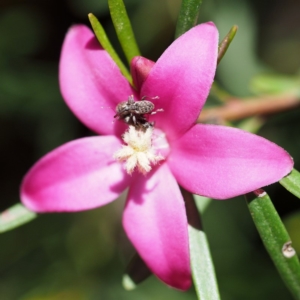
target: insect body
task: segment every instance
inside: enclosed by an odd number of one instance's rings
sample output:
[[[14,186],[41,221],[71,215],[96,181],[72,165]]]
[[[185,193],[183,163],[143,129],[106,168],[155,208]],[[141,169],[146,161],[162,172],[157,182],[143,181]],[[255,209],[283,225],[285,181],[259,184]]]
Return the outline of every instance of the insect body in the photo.
[[[145,115],[150,115],[154,114],[159,111],[162,111],[162,109],[157,109],[159,110],[154,111],[155,107],[153,103],[149,100],[145,100],[146,97],[144,97],[139,101],[135,101],[132,94],[127,100],[119,103],[116,108],[116,115],[113,117],[122,120],[129,125],[133,125],[137,128],[145,129],[153,125],[153,123],[148,121]],[[151,98],[154,99],[156,98]]]

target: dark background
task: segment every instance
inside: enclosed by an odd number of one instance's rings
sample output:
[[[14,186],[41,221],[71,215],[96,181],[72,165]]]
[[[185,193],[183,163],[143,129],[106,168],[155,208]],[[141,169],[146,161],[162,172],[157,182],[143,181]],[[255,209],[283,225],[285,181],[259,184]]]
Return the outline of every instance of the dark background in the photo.
[[[49,151],[70,140],[91,134],[71,113],[63,102],[58,85],[58,64],[61,46],[66,32],[72,24],[83,23],[88,24],[87,14],[92,11],[101,21],[117,51],[121,52],[111,23],[106,0],[23,0],[0,0],[0,171],[1,193],[0,209],[3,210],[19,202],[19,186],[23,176],[36,160]],[[0,235],[0,299],[7,300],[105,299],[196,299],[193,289],[185,293],[170,289],[153,277],[141,284],[137,290],[130,292],[123,290],[121,283],[123,271],[132,253],[132,249],[124,234],[121,224],[121,216],[124,200],[120,199],[108,206],[91,211],[71,214],[45,214],[17,229]],[[284,75],[299,88],[300,48],[300,2],[295,0],[278,1],[214,0],[204,0],[199,22],[212,20],[217,24],[222,38],[234,23],[239,26],[238,34],[218,69],[216,81],[233,95],[242,96],[253,95],[254,89],[251,79],[261,73],[272,73]],[[245,200],[241,197],[226,201],[213,201],[203,216],[223,300],[272,299],[292,299],[289,294],[261,243],[251,219]],[[143,56],[156,60],[173,39],[180,0],[124,0]],[[270,116],[258,133],[282,146],[294,157],[296,168],[300,169],[300,108]],[[278,183],[267,188],[292,237],[294,247],[300,254],[300,201],[286,191]]]

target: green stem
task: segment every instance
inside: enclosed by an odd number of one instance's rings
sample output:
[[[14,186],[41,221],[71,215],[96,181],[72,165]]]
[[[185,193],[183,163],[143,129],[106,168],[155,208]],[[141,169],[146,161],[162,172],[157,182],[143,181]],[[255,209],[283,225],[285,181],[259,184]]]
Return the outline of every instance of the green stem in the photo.
[[[119,68],[124,77],[128,80],[131,85],[132,85],[132,79],[130,74],[128,70],[123,63],[116,52],[115,51],[108,38],[101,24],[95,16],[91,13],[89,15],[88,13],[89,20],[96,36],[99,42],[103,48],[104,49],[108,52],[111,57],[115,62]]]
[[[300,198],[300,173],[295,169],[293,169],[290,174],[289,174],[280,180],[279,183],[286,188],[286,189],[297,197]]]
[[[123,0],[108,0],[108,3],[111,16],[118,38],[129,65],[133,57],[141,55],[137,44],[135,38],[126,10]]]
[[[219,300],[220,298],[216,279],[215,274],[213,262],[211,256],[207,239],[201,223],[200,216],[197,208],[192,194],[187,191],[183,189],[181,190],[185,201],[187,216],[189,225],[188,226],[190,249],[191,260],[192,274],[195,287],[198,299],[205,300]]]
[[[226,36],[224,38],[219,45],[218,56],[217,63],[218,65],[225,54],[229,46],[233,40],[235,36],[238,29],[238,28],[235,24],[230,30]]]
[[[250,212],[257,229],[266,248],[278,271],[286,285],[293,295],[295,299],[300,299],[300,266],[299,261],[294,249],[291,246],[291,240],[281,220],[268,195],[261,189],[254,192],[254,194],[247,194],[246,198]]]
[[[176,27],[175,38],[177,38],[181,35],[183,34],[197,24],[199,12],[200,12],[200,7],[202,3],[202,0],[182,0],[182,2]]]

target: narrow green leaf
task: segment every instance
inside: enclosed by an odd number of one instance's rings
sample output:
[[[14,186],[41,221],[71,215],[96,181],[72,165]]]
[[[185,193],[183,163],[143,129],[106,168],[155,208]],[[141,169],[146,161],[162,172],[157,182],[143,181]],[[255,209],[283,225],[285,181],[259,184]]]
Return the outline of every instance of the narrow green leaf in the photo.
[[[220,299],[217,283],[214,270],[214,266],[212,260],[206,235],[202,230],[199,230],[189,225],[188,228],[190,245],[192,272],[195,287],[198,299],[205,300],[216,300]]]
[[[300,224],[300,210],[297,210],[292,213],[285,216],[283,221],[286,228],[293,242],[293,247],[298,254],[300,254],[300,236],[299,232]]]
[[[219,300],[220,298],[216,279],[215,274],[213,262],[211,256],[207,239],[201,223],[200,217],[192,194],[181,188],[181,191],[185,201],[187,216],[189,225],[188,226],[191,261],[192,273],[194,284],[198,298],[202,300]]]
[[[89,20],[96,36],[103,49],[105,49],[118,66],[120,70],[123,75],[129,82],[132,86],[132,78],[128,70],[119,57],[112,46],[101,24],[95,16],[91,13],[89,15],[88,13]]]
[[[17,204],[13,206],[4,211],[0,214],[0,233],[2,233],[11,230],[24,224],[31,221],[37,217],[37,215],[33,212],[24,207],[22,204]]]
[[[126,269],[125,273],[123,277],[123,283],[122,281],[123,287],[127,290],[131,290],[135,289],[138,284],[142,282],[150,276],[152,275],[152,273],[149,269],[145,263],[137,253],[135,253],[129,264]]]
[[[197,195],[194,194],[193,197],[194,197],[196,206],[199,212],[202,214],[204,213],[211,202],[212,199],[210,198],[205,197]]]
[[[280,180],[279,183],[286,188],[286,189],[297,197],[300,198],[300,173],[295,169],[293,169],[292,172]]]
[[[287,75],[272,73],[264,73],[262,74],[258,74],[252,77],[250,82],[249,87],[253,93],[258,94],[277,94],[281,93],[292,92],[300,96],[300,78],[298,74],[298,76],[292,75]]]
[[[177,38],[181,35],[183,34],[197,24],[201,3],[202,5],[202,0],[182,0],[182,2],[176,27],[175,38]]]
[[[224,38],[219,45],[218,56],[217,63],[218,65],[225,54],[229,46],[233,40],[235,36],[238,29],[238,28],[235,24],[230,30],[226,36]]]
[[[118,38],[123,50],[129,65],[133,57],[141,55],[137,44],[135,38],[126,10],[123,0],[108,0],[108,4],[111,16]]]
[[[282,222],[267,193],[260,189],[254,192],[254,194],[247,194],[246,198],[250,212],[257,229],[266,248],[278,271],[286,285],[293,295],[295,299],[300,299],[300,264],[296,253],[291,244],[291,240]]]

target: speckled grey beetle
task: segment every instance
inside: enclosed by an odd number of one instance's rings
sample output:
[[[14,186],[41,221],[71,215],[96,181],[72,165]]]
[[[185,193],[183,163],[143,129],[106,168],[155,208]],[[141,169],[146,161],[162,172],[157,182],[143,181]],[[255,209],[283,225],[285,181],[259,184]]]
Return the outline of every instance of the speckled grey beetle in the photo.
[[[151,115],[155,114],[160,111],[164,111],[162,109],[158,109],[154,112],[155,105],[150,101],[145,99],[149,97],[144,96],[141,100],[135,101],[133,95],[130,95],[127,101],[123,101],[119,103],[116,107],[116,115],[113,117],[122,120],[129,125],[135,126],[137,128],[147,128],[153,126],[153,122],[148,122],[148,121],[145,115]],[[159,97],[149,98],[150,99],[156,99]]]

